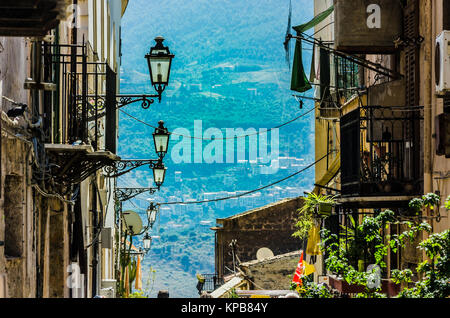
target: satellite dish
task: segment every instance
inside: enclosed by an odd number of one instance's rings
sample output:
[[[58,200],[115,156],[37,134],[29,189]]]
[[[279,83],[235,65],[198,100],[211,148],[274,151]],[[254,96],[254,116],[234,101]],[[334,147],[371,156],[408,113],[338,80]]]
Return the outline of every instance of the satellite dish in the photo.
[[[123,217],[123,224],[124,228],[126,228],[131,235],[135,235],[140,233],[143,229],[143,225],[142,221],[140,217],[136,212],[129,210],[130,211],[125,211],[122,213]]]
[[[259,249],[256,254],[257,260],[261,261],[272,257],[274,256],[273,252],[268,248],[264,248],[266,247]]]

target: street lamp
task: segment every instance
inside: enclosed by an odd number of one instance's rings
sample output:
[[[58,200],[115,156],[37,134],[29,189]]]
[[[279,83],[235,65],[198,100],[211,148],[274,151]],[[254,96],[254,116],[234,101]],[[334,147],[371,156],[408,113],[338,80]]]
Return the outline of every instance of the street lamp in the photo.
[[[156,152],[160,158],[164,157],[168,150],[169,138],[170,135],[167,128],[164,127],[164,123],[163,121],[159,121],[159,126],[155,130],[153,134],[154,143]]]
[[[156,205],[152,202],[147,209],[147,214],[149,227],[152,228],[154,223],[155,223],[157,215],[158,210],[157,209]]]
[[[146,233],[143,239],[143,247],[146,252],[146,253],[150,250],[152,241],[151,235],[150,237],[148,233]]]
[[[151,48],[149,53],[144,56],[148,64],[151,82],[157,93],[158,94],[124,94],[116,95],[116,106],[118,110],[123,107],[134,103],[141,102],[141,107],[144,109],[148,109],[154,102],[154,98],[158,98],[158,101],[161,102],[163,92],[169,83],[172,60],[175,56],[170,52],[169,48],[163,45],[164,38],[159,36],[155,38],[156,44],[155,46]],[[100,118],[107,115],[105,111],[95,117],[90,118],[91,120]],[[87,96],[98,100],[99,96],[91,95]],[[101,99],[105,100],[107,96],[100,96]]]
[[[153,174],[155,182],[159,190],[160,186],[164,183],[166,169],[162,161],[165,155],[167,154],[170,134],[167,128],[164,127],[164,122],[159,120],[159,126],[154,130],[153,136],[155,151],[158,155],[159,159],[136,159],[116,160],[104,168],[109,178],[117,178],[135,169],[144,165],[149,165],[149,169],[153,169]]]
[[[145,57],[147,60],[152,84],[160,96],[169,82],[171,63],[174,55],[170,53],[169,48],[163,45],[164,38],[160,36],[155,38],[156,44]]]
[[[166,172],[167,168],[164,165],[161,159],[153,166],[153,171],[154,181],[157,187],[160,187],[164,182]]]

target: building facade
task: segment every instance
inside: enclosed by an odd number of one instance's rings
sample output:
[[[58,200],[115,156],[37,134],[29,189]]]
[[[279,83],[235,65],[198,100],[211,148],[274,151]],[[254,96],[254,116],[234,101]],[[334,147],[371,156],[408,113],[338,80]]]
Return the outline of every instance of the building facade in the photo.
[[[0,4],[0,106],[2,111],[1,130],[0,271],[2,296],[19,298],[36,297],[92,297],[102,294],[113,298],[117,280],[116,223],[114,195],[114,179],[106,178],[103,168],[111,165],[116,159],[117,119],[116,96],[119,87],[120,49],[120,25],[128,0],[56,0],[43,2],[35,6],[34,1]]]
[[[444,207],[444,202],[450,195],[449,125],[448,90],[441,87],[439,74],[447,74],[450,70],[450,65],[444,63],[448,53],[439,49],[438,40],[449,28],[450,18],[448,1],[409,0],[405,1],[373,1],[315,0],[315,15],[323,12],[333,6],[335,12],[315,26],[315,34],[313,72],[317,104],[315,128],[316,136],[316,159],[329,155],[316,166],[316,186],[313,192],[337,196],[336,214],[329,218],[329,227],[339,230],[339,226],[348,226],[350,218],[360,219],[386,209],[393,210],[400,220],[424,220],[432,226],[432,233],[439,233],[450,228],[448,212]],[[413,246],[409,246],[400,256],[388,253],[386,278],[390,278],[390,270],[396,268],[415,268],[425,257]],[[438,194],[441,200],[436,209],[424,209],[418,217],[410,213],[409,201],[428,193]],[[398,233],[403,229],[390,227],[385,235]]]
[[[216,222],[219,226],[212,228],[215,232],[215,264],[216,276],[221,280],[228,275],[233,274],[239,264],[257,259],[259,250],[264,248],[268,249],[275,255],[279,255],[298,250],[303,246],[303,241],[291,235],[296,231],[294,227],[298,209],[302,206],[303,199],[301,198],[283,200],[263,207],[252,210],[224,219],[218,219]]]

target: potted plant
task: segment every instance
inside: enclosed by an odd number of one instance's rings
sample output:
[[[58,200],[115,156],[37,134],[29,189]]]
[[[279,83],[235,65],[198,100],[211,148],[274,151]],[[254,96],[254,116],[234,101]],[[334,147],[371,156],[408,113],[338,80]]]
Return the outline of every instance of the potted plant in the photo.
[[[292,235],[299,238],[303,239],[307,238],[310,231],[314,224],[314,218],[326,217],[332,214],[332,208],[335,204],[335,198],[331,196],[324,195],[312,193],[308,193],[304,200],[303,205],[298,211],[298,216],[296,225],[295,225],[298,230]]]
[[[324,217],[330,216],[332,212],[332,210],[334,203],[330,202],[319,202],[317,206],[317,214]]]

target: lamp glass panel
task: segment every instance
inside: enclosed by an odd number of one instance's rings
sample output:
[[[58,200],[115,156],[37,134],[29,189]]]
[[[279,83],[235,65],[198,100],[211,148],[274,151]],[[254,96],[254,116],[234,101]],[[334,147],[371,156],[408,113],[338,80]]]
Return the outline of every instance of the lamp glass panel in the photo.
[[[154,224],[156,220],[157,212],[157,210],[153,210],[150,212],[150,216],[149,219],[151,224]]]
[[[149,248],[150,250],[151,244],[151,239],[150,237],[148,238],[144,238],[143,241],[143,245],[144,249],[148,250]]]
[[[166,168],[155,168],[153,169],[154,175],[154,182],[157,184],[162,184],[164,181],[165,176]]]
[[[167,153],[168,143],[169,139],[169,135],[165,134],[154,134],[154,137],[155,149],[157,153]]]
[[[167,84],[168,82],[169,73],[170,67],[170,58],[168,57],[150,57],[150,62],[149,60],[151,70],[152,80],[153,85],[158,84]]]

